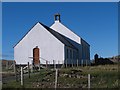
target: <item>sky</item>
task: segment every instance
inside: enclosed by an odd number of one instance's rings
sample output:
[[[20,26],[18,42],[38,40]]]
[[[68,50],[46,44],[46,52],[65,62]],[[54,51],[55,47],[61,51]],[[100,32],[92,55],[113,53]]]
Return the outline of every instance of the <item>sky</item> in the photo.
[[[15,3],[10,3],[4,2],[2,5],[2,49],[3,59],[14,59],[14,51],[13,47],[31,28],[34,25],[38,22],[40,22],[50,27],[54,22],[54,14],[59,13],[60,13],[61,17],[61,23],[68,27],[70,29],[85,40],[90,44],[90,55],[91,59],[93,59],[96,52],[99,56],[104,57],[110,57],[118,55],[118,4],[114,2],[108,2],[104,3],[96,2],[78,2],[74,3],[66,2],[68,3],[62,2],[57,3],[53,2],[49,3],[45,2],[46,3],[41,2],[33,3],[28,2],[24,3],[20,2]]]

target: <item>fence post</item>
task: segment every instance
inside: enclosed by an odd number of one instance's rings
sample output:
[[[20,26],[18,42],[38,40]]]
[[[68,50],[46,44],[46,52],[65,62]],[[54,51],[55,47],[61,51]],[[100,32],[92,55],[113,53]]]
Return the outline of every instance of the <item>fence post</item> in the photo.
[[[46,63],[46,67],[47,69],[48,62],[47,60]]]
[[[30,79],[30,70],[29,61],[28,63],[28,75]]]
[[[67,67],[67,58],[66,60],[66,69]]]
[[[16,66],[15,61],[13,61],[13,65],[14,73],[16,72]]]
[[[23,86],[23,67],[21,67],[21,86]]]
[[[54,69],[56,69],[56,63],[54,59]]]
[[[77,60],[77,68],[78,66],[78,58]]]
[[[60,63],[58,59],[57,69],[58,68],[59,68],[60,64],[59,66]]]
[[[72,68],[73,66],[73,59],[71,59],[72,63]]]
[[[73,58],[73,68],[75,65],[74,59]]]
[[[88,74],[88,88],[90,88],[90,74]]]
[[[58,69],[56,69],[55,80],[55,90],[57,87],[57,79],[58,73]]]
[[[40,70],[40,59],[39,61],[39,72]]]
[[[53,69],[54,67],[54,59],[53,61]]]
[[[49,62],[48,66],[49,64],[49,69],[50,67],[50,61],[47,62]]]
[[[87,58],[86,60],[86,67],[87,65]]]
[[[6,61],[6,70],[8,70],[8,61]]]
[[[82,65],[84,68],[84,60],[82,58]]]
[[[15,74],[16,82],[18,81],[17,73],[16,64],[15,66],[15,72],[14,70]]]
[[[33,74],[33,62],[32,60],[31,67],[31,71]]]
[[[55,60],[53,60],[54,69],[56,69],[56,67]]]

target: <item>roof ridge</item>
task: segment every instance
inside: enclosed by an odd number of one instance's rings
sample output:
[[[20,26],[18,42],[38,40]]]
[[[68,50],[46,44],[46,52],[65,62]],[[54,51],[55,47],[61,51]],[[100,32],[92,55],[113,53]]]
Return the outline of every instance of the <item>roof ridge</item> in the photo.
[[[55,31],[55,30],[52,29],[53,29],[39,22],[42,26],[44,26],[51,34],[53,34],[56,38],[59,39],[63,44],[66,44],[63,42],[54,34],[55,33],[59,35],[71,45],[73,48],[77,49],[72,43],[68,41],[65,37],[65,36]],[[70,40],[72,39],[69,38]],[[55,32],[53,33],[53,32]],[[49,29],[49,30],[48,30]],[[74,42],[75,42],[75,41]]]

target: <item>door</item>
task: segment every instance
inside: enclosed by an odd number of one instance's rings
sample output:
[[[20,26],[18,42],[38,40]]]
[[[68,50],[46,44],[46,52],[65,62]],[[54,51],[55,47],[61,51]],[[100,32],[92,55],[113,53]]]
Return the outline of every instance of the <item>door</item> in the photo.
[[[34,65],[38,65],[40,61],[39,60],[40,55],[39,57],[40,54],[39,53],[39,49],[37,45],[33,50],[33,63]]]

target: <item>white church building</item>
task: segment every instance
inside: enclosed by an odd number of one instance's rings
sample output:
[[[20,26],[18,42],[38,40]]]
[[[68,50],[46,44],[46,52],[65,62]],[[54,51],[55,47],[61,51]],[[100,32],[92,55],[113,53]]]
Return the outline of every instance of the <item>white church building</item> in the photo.
[[[72,31],[61,23],[60,16],[60,14],[56,14],[54,17],[54,24],[50,27],[47,26],[39,22],[34,25],[27,33],[14,47],[14,59],[16,62],[16,64],[27,64],[29,61],[30,65],[31,63],[36,64],[47,64],[45,63],[51,64],[55,63],[56,64],[62,64],[75,65],[78,63],[79,65],[84,64],[90,64],[90,45],[84,40],[79,36]]]

